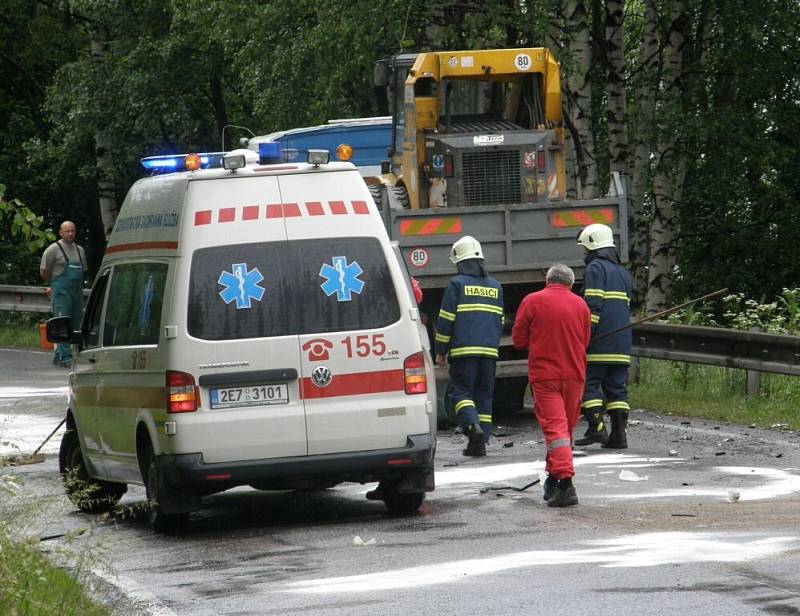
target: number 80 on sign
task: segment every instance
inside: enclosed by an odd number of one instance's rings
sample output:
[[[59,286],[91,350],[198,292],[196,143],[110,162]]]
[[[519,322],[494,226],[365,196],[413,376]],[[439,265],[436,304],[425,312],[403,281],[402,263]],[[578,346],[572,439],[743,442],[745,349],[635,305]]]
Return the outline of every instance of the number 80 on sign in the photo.
[[[428,263],[429,259],[429,255],[427,251],[423,248],[415,248],[410,251],[409,257],[409,261],[414,267],[421,268],[425,267]]]

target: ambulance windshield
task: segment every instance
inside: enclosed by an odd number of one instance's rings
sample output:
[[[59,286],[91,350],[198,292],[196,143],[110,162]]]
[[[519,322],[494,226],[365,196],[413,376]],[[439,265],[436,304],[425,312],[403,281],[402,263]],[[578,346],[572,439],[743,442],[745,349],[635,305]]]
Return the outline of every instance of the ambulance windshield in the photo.
[[[220,246],[198,250],[193,254],[188,307],[188,331],[190,335],[206,340],[221,340],[292,335],[385,327],[399,320],[400,314],[392,280],[380,243],[375,238],[349,238],[320,239]]]

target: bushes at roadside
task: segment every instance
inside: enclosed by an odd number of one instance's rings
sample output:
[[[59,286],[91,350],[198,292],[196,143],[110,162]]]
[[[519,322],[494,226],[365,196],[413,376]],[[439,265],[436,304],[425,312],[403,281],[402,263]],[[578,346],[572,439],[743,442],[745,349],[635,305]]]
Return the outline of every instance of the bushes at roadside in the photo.
[[[49,317],[49,313],[37,313],[0,311],[0,347],[31,348],[41,349],[38,322]]]

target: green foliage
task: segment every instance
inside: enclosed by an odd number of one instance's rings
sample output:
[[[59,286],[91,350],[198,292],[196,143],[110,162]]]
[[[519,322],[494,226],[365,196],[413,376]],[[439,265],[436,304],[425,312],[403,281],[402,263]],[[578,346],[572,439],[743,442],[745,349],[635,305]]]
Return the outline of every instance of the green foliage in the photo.
[[[5,223],[10,222],[11,237],[22,239],[24,247],[30,252],[35,253],[42,251],[47,244],[54,241],[56,237],[51,228],[43,228],[44,218],[37,215],[17,199],[6,201],[4,198],[6,187],[0,183],[0,218]]]
[[[785,289],[771,302],[761,302],[748,298],[742,293],[732,293],[722,298],[722,308],[715,314],[716,304],[692,306],[672,314],[667,318],[667,322],[691,325],[697,325],[745,330],[754,329],[768,333],[797,335],[800,331],[800,288]]]
[[[36,313],[0,311],[0,347],[10,347],[36,349],[40,348],[41,344],[41,340],[38,328],[38,324],[41,319],[47,315]]]
[[[44,247],[55,239],[52,229],[44,226],[44,218],[35,213],[18,199],[5,200],[6,185],[0,184],[0,284],[34,282],[38,280],[38,268],[39,256]]]

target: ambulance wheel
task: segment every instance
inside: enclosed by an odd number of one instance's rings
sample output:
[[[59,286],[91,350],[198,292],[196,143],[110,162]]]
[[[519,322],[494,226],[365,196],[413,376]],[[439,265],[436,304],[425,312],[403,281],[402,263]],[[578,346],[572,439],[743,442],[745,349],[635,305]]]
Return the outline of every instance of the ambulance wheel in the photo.
[[[148,448],[146,461],[147,475],[145,483],[147,501],[148,520],[153,531],[160,534],[173,533],[188,519],[188,513],[168,514],[162,511],[160,504],[166,496],[166,487],[162,477],[152,448]]]
[[[82,456],[77,430],[73,429],[68,429],[62,438],[59,454],[59,468],[68,498],[81,512],[90,514],[103,513],[113,509],[127,490],[126,484],[94,480],[90,478]]]
[[[397,493],[395,485],[391,484],[383,485],[383,500],[390,514],[394,516],[406,516],[416,514],[424,500],[425,496],[424,492],[406,494],[407,493]]]
[[[401,185],[396,186],[392,187],[393,199],[397,204],[399,208],[404,209],[410,209],[410,200],[406,187]]]

